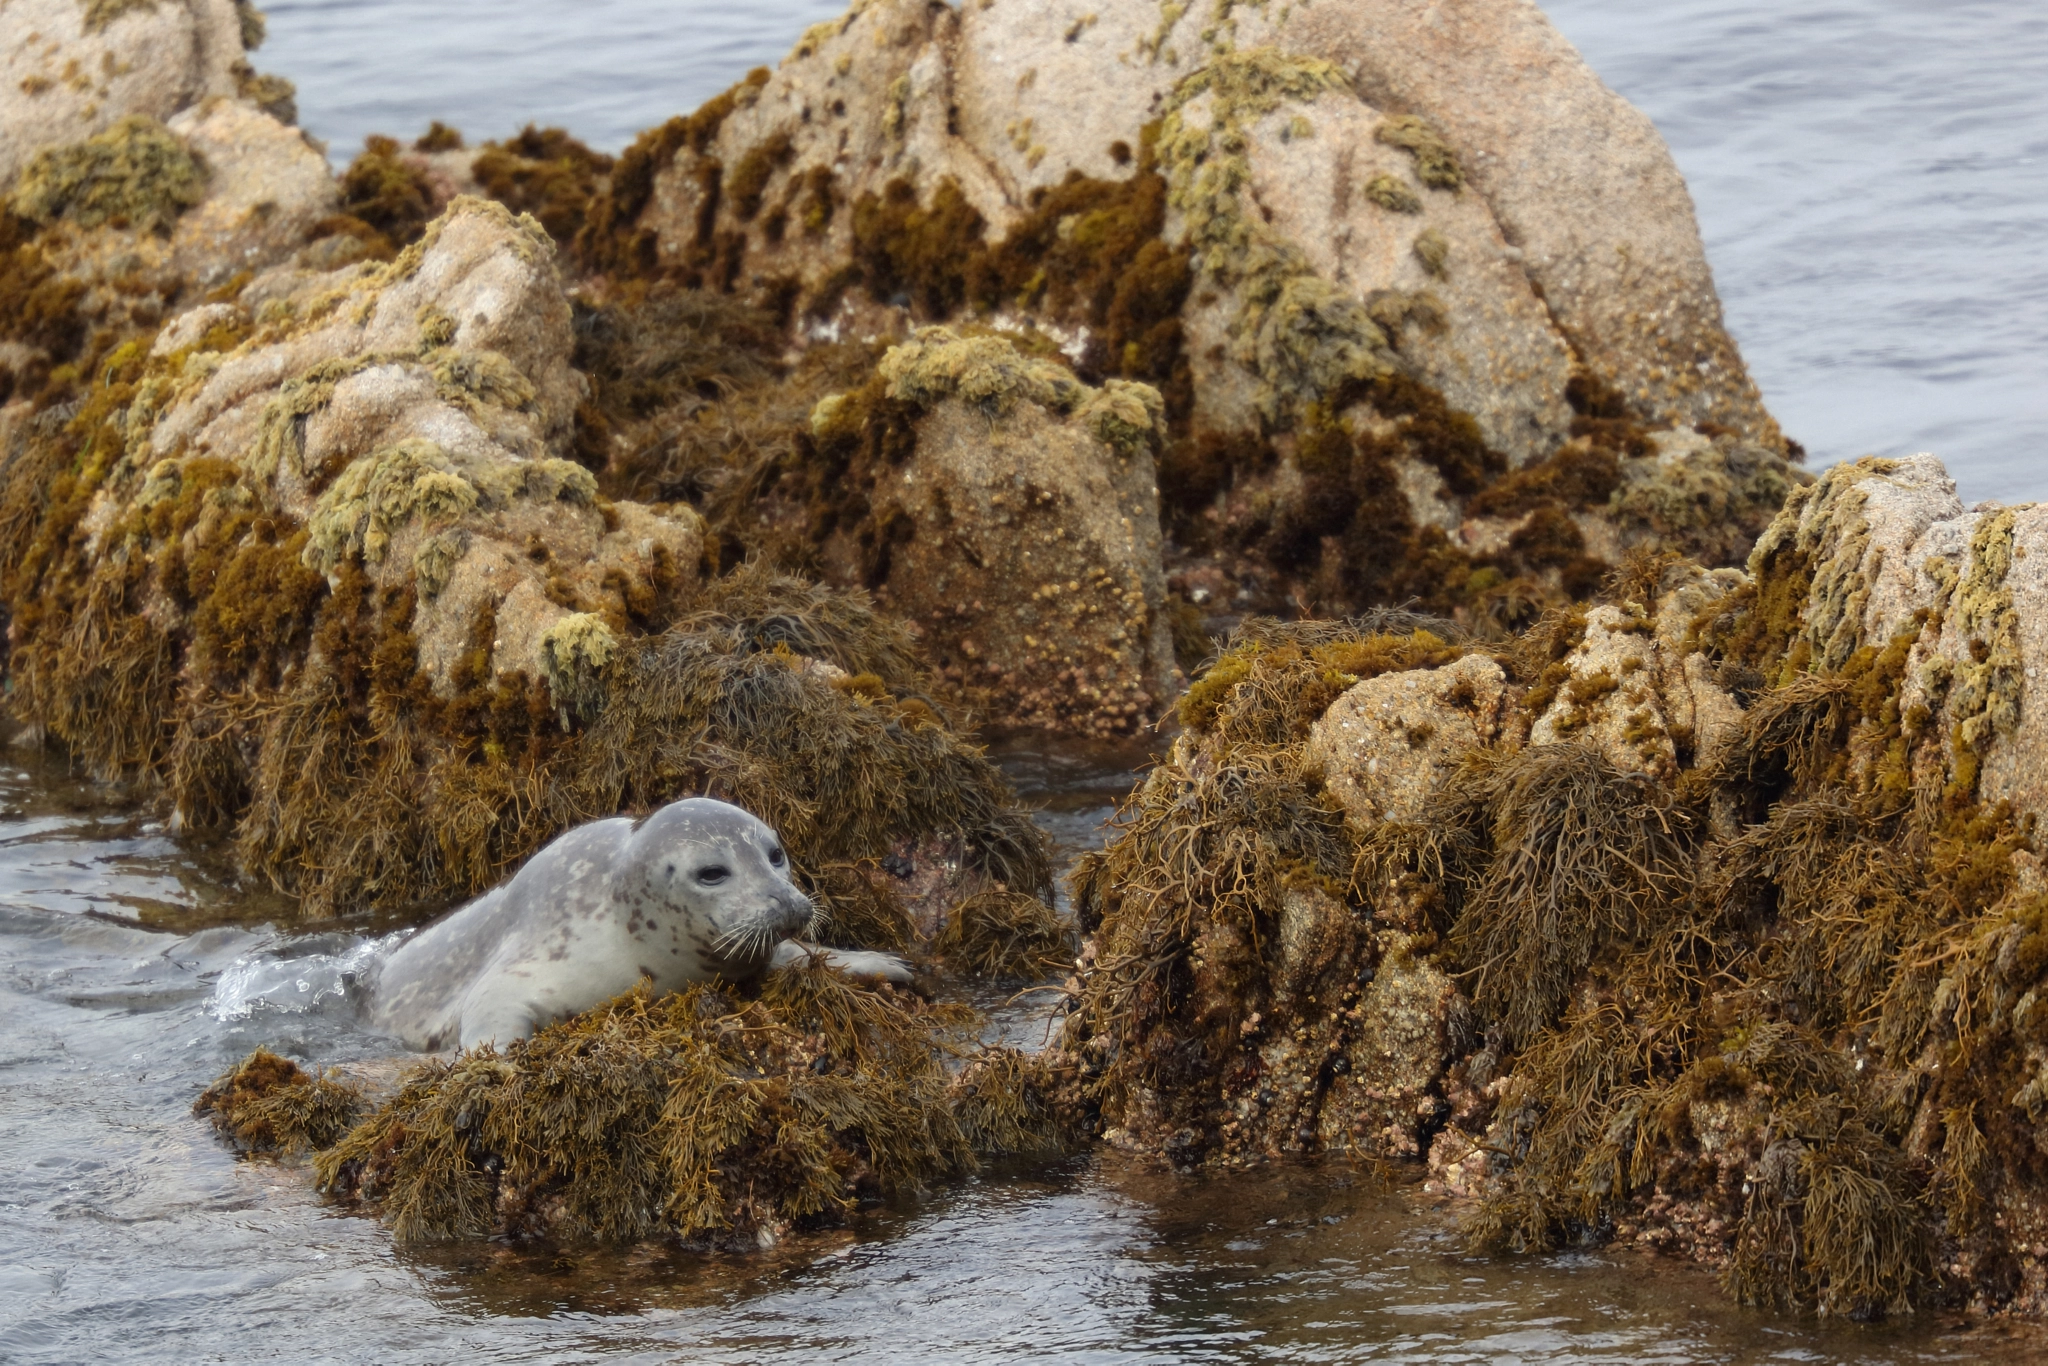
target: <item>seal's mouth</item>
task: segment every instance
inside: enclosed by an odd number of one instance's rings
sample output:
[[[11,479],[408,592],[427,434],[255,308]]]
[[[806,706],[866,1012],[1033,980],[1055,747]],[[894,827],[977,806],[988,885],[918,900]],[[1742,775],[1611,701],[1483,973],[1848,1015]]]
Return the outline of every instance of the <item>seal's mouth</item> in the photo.
[[[715,956],[728,963],[749,963],[765,961],[783,940],[807,932],[819,919],[817,909],[809,899],[798,894],[793,896],[779,895],[769,900],[754,917],[723,932],[712,945]]]
[[[781,938],[813,933],[822,922],[823,918],[815,904],[809,898],[799,895],[778,897],[775,904],[782,928],[778,932]]]

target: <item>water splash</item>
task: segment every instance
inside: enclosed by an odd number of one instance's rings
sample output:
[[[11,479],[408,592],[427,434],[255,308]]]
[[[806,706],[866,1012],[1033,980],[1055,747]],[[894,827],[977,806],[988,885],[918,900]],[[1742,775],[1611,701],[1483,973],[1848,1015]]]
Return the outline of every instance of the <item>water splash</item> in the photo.
[[[244,1020],[260,1010],[297,1014],[317,1012],[329,1001],[347,1001],[357,994],[372,970],[413,932],[406,929],[377,939],[360,940],[340,952],[290,955],[257,954],[240,956],[222,972],[206,1010],[222,1022]]]

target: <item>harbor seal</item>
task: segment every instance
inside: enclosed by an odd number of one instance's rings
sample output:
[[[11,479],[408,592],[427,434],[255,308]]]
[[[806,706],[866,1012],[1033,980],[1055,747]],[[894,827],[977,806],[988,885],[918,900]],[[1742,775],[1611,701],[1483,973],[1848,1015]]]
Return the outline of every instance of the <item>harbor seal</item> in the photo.
[[[610,817],[569,830],[539,851],[512,879],[436,922],[393,951],[370,984],[366,1022],[419,1051],[512,1042],[560,1018],[591,1008],[647,979],[658,993],[717,978],[742,983],[807,954],[818,954],[844,972],[909,982],[909,966],[891,955],[818,949],[790,940],[814,919],[815,906],[790,880],[787,854],[773,830],[748,812],[722,801],[696,797],[671,803],[642,820]]]

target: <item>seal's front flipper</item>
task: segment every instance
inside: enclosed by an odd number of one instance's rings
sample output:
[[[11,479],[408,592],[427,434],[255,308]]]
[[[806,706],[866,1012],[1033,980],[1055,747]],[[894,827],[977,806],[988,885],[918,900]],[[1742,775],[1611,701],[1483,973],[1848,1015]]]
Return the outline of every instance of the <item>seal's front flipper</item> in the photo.
[[[498,1000],[464,1009],[460,1026],[460,1047],[465,1051],[486,1043],[493,1044],[501,1049],[515,1041],[528,1038],[535,1032],[536,1022],[534,1010],[526,1003]]]
[[[822,959],[828,967],[850,976],[886,981],[908,987],[913,983],[913,972],[908,962],[892,954],[868,951],[852,951],[809,945],[793,940],[785,940],[777,947],[770,964],[772,970],[792,965],[808,957]]]

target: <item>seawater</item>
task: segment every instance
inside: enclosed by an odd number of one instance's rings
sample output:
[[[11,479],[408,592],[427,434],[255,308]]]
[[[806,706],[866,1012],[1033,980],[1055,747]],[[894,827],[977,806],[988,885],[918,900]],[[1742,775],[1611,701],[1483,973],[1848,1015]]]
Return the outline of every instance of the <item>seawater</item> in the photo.
[[[1605,80],[1654,118],[1689,181],[1731,329],[1772,410],[1817,466],[1860,455],[1931,451],[1946,459],[1967,500],[2048,498],[2048,192],[2048,7],[2025,0],[1553,0],[1544,8]],[[298,82],[303,122],[344,161],[371,131],[411,137],[438,118],[478,138],[503,137],[529,122],[559,125],[606,150],[727,87],[751,66],[777,64],[806,25],[842,13],[840,0],[524,0],[269,0],[271,38],[258,63]]]
[[[1913,1363],[2039,1360],[2043,1338],[1932,1316],[1868,1328],[1740,1312],[1696,1269],[1631,1253],[1595,1251],[1488,1260],[1463,1253],[1446,1210],[1340,1162],[1280,1167],[1250,1174],[1183,1179],[1105,1152],[1046,1169],[987,1172],[971,1183],[862,1212],[851,1228],[745,1258],[469,1244],[401,1251],[378,1222],[323,1203],[303,1168],[235,1159],[189,1111],[203,1085],[259,1044],[322,1064],[385,1061],[391,1045],[358,1031],[333,987],[371,941],[363,934],[290,935],[289,906],[238,887],[218,853],[116,809],[52,758],[0,753],[0,1315],[0,1361],[12,1364],[256,1360],[357,1363],[535,1362],[874,1363],[1657,1362]],[[1068,858],[1094,842],[1137,757],[1126,751],[1044,746],[1004,750],[1000,759]],[[1029,1044],[1032,1021],[1010,1014],[1010,1037]]]

